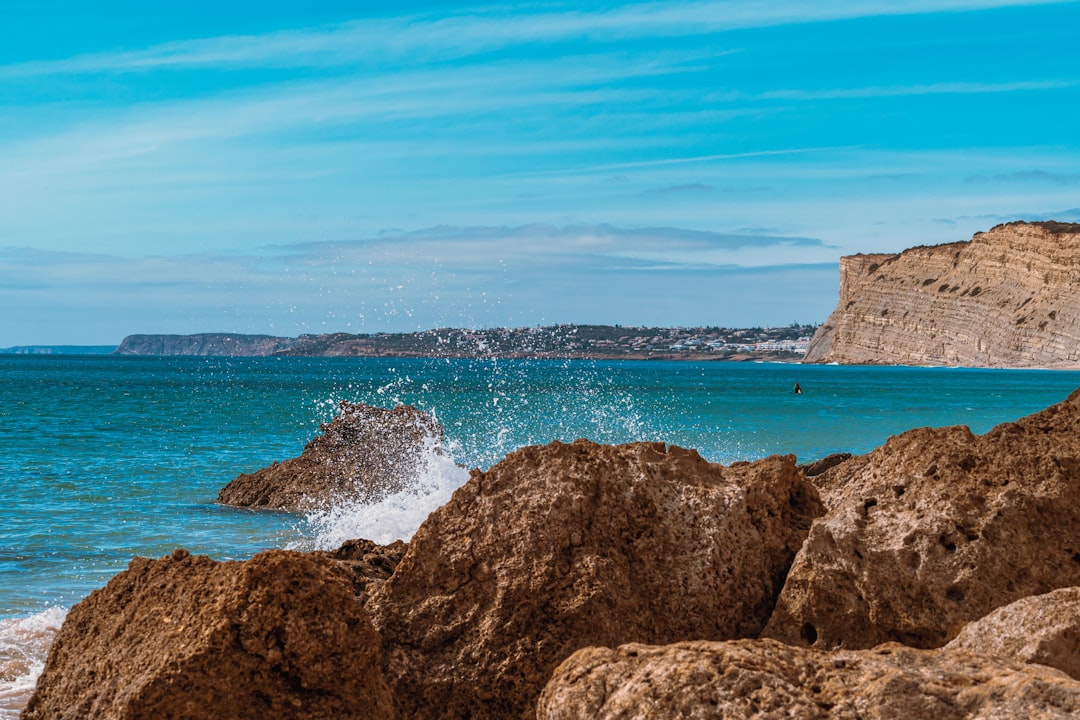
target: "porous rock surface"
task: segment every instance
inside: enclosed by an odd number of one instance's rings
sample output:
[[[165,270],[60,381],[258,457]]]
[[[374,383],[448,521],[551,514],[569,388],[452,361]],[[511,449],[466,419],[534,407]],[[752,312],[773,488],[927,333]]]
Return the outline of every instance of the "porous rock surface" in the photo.
[[[894,437],[872,452],[845,462],[814,480],[829,511],[815,522],[792,567],[764,636],[819,648],[867,648],[890,640],[916,647],[938,647],[953,639],[965,624],[1024,597],[1080,584],[1080,391],[1076,392],[1063,402],[1015,422],[999,425],[983,436],[974,436],[966,426],[915,429]]]
[[[420,526],[392,577],[372,597],[368,605],[384,642],[387,678],[393,690],[398,717],[494,719],[533,718],[536,698],[558,663],[580,647],[638,642],[663,643],[692,638],[721,639],[755,636],[765,624],[788,567],[813,517],[822,511],[815,490],[796,469],[792,455],[725,467],[707,462],[694,451],[652,442],[608,447],[580,440],[521,449],[485,472],[474,470],[470,480]]]
[[[299,457],[283,461],[249,474],[241,474],[220,491],[217,502],[233,506],[301,512],[324,508],[339,499],[361,502],[371,502],[408,488],[425,459],[425,452],[441,443],[443,430],[434,418],[412,406],[399,405],[390,410],[360,403],[354,404],[343,401],[333,422],[321,424],[321,434],[309,441]]]
[[[380,667],[380,642],[344,571],[331,559],[284,551],[268,551],[244,562],[218,562],[177,549],[172,556],[156,560],[136,557],[127,569],[71,609],[53,645],[35,691],[21,717],[25,720],[133,720],[142,718],[263,720],[270,718],[314,720],[392,718],[392,704]]]
[[[333,551],[314,551],[314,555],[326,557],[336,561],[348,573],[353,585],[354,592],[361,603],[366,603],[373,592],[381,586],[391,576],[407,550],[408,545],[399,539],[387,545],[380,545],[371,540],[361,539],[347,540],[342,546]]]
[[[660,647],[632,644],[613,649],[591,648],[581,650],[560,665],[538,701],[537,720],[675,720],[733,720],[737,718],[821,720],[946,720],[1028,718],[1074,718],[1080,711],[1080,683],[1051,668],[975,656],[957,651],[913,649],[890,643],[871,650],[823,652],[794,647],[763,639],[725,642],[686,642]]]
[[[988,615],[965,626],[945,648],[967,651],[976,654],[1010,659],[1054,667],[1080,681],[1080,587],[1070,587],[1035,596],[1024,598],[994,611]]]
[[[1014,222],[975,235],[971,241],[911,248],[896,255],[858,255],[841,258],[841,286],[838,306],[812,338],[804,362],[855,364],[899,364],[1007,367],[1080,367],[1080,224]]]

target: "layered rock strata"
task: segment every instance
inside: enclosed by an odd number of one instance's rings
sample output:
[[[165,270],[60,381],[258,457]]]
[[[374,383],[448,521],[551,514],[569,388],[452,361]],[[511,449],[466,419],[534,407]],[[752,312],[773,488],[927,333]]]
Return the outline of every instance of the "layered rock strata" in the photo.
[[[241,474],[220,491],[217,502],[233,506],[301,512],[319,509],[342,499],[358,502],[370,502],[411,487],[429,452],[437,452],[442,440],[442,428],[433,417],[411,406],[401,405],[389,410],[360,403],[341,402],[338,416],[330,423],[322,424],[320,434],[307,443],[301,455],[248,474]]]
[[[660,647],[631,644],[616,649],[592,648],[579,651],[559,666],[538,702],[537,720],[673,720],[677,718],[798,718],[808,720],[860,718],[868,720],[962,720],[978,718],[1071,718],[1080,715],[1080,683],[1051,668],[979,657],[962,652],[917,650],[892,643],[864,651],[816,652],[766,640],[718,643],[689,642]]]
[[[1080,224],[1018,222],[1000,225],[965,242],[909,249],[897,255],[859,255],[841,258],[841,285],[838,305],[825,324],[818,329],[805,355],[806,363],[952,365],[996,367],[1080,367]]]
[[[35,691],[21,717],[25,720],[115,720],[141,718],[264,720],[268,718],[327,720],[334,718],[392,718],[392,704],[381,670],[381,645],[345,571],[330,559],[282,551],[267,551],[245,562],[217,562],[179,550],[160,560],[136,558],[127,569],[71,609],[53,645]]]
[[[536,699],[555,666],[579,647],[637,642],[663,643],[692,638],[723,639],[755,636],[765,625],[790,563],[821,507],[815,490],[795,468],[793,455],[724,467],[709,463],[693,451],[657,443],[604,446],[581,440],[519,450],[485,472],[479,471],[419,528],[392,577],[370,598],[369,607],[386,649],[386,673],[394,694],[398,717],[496,719],[533,717]]]
[[[823,648],[866,648],[891,640],[922,648],[939,647],[955,637],[964,625],[1018,599],[1080,584],[1080,415],[1080,390],[1062,403],[977,437],[965,426],[912,430],[892,438],[873,452],[847,461],[814,480],[829,511],[815,522],[790,571],[765,635],[785,642]]]
[[[967,625],[946,647],[985,656],[997,657],[1050,666],[1058,669],[1080,681],[1080,586],[1060,589],[1041,595],[1024,598],[999,609],[982,618]]]

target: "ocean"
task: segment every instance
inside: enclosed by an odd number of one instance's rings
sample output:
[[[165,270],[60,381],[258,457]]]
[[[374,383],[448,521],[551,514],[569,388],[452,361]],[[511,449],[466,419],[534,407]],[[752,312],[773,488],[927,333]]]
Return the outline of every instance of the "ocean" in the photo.
[[[0,471],[4,501],[0,506],[0,718],[15,718],[41,668],[51,639],[69,607],[123,569],[133,556],[162,556],[179,546],[220,559],[241,559],[267,548],[329,549],[354,536],[385,542],[409,537],[425,517],[469,477],[466,468],[487,468],[519,446],[585,437],[601,442],[660,441],[697,449],[707,459],[724,463],[792,452],[802,463],[836,452],[868,452],[896,433],[915,427],[966,424],[979,433],[1062,400],[1080,384],[1077,372],[940,368],[807,366],[769,363],[297,358],[178,358],[0,355]],[[212,502],[221,488],[237,475],[294,456],[332,418],[341,399],[388,407],[407,402],[435,415],[445,428],[447,457],[430,462],[412,490],[373,506],[345,506],[311,517],[219,507]]]

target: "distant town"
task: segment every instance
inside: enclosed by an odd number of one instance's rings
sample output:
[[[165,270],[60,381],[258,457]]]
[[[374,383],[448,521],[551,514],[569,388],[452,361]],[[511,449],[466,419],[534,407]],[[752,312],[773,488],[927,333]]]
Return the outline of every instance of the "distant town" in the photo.
[[[699,328],[667,328],[594,325],[564,325],[511,329],[440,329],[407,334],[379,334],[367,336],[301,336],[293,347],[279,354],[296,355],[321,354],[359,354],[468,357],[485,356],[515,358],[680,359],[751,359],[762,355],[777,359],[801,359],[817,326],[796,324],[782,327],[732,328],[715,327]]]
[[[761,359],[798,361],[803,357],[817,326],[796,324],[780,327],[728,328],[723,327],[671,328],[565,324],[551,326],[509,329],[434,329],[408,333],[349,334],[341,333],[302,335],[296,338],[241,334],[211,333],[188,335],[130,335],[117,347],[85,346],[85,354],[115,353],[120,355],[203,356],[406,357],[497,358],[754,360]],[[1,350],[9,354],[78,354],[80,346],[23,346]]]

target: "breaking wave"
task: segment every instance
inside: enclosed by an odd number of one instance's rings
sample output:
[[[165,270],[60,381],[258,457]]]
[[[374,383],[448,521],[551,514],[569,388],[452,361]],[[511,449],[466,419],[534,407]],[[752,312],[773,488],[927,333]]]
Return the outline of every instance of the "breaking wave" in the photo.
[[[51,607],[41,612],[27,617],[0,620],[0,720],[16,719],[31,695],[37,680],[43,669],[49,649],[68,611],[58,607]]]
[[[421,448],[407,487],[373,502],[346,499],[340,500],[329,508],[308,513],[297,528],[307,538],[296,549],[334,550],[348,540],[360,538],[372,540],[380,544],[387,544],[399,539],[408,541],[430,513],[448,501],[454,491],[468,480],[469,471],[453,461],[440,439],[430,436]]]

